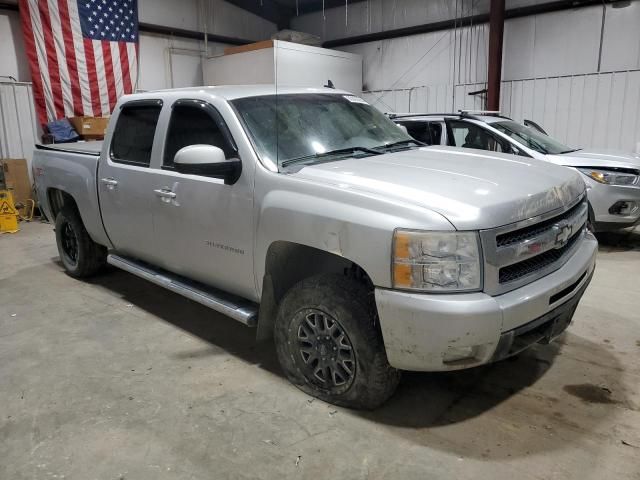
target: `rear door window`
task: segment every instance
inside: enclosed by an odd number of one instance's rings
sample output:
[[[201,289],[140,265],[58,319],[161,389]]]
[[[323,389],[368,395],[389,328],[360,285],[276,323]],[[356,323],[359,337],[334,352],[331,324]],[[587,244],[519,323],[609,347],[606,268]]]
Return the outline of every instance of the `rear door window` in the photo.
[[[113,135],[111,146],[111,159],[115,162],[147,167],[150,163],[153,144],[157,123],[162,106],[159,101],[133,102],[122,106]]]
[[[441,142],[442,128],[442,124],[439,122],[407,121],[403,122],[398,122],[402,125],[407,128],[407,133],[415,139],[428,145],[439,145]]]
[[[464,121],[452,120],[447,122],[449,129],[449,145],[458,147],[469,148],[499,152],[511,153],[511,149],[508,143],[499,139],[483,128],[475,124]]]

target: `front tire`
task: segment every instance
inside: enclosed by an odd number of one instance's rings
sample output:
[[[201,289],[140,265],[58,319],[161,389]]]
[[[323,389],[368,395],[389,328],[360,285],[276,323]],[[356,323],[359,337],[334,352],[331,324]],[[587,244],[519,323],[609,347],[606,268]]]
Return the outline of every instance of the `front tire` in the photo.
[[[339,275],[320,275],[302,281],[290,289],[281,302],[275,324],[274,335],[279,361],[288,379],[301,390],[308,394],[333,404],[357,409],[373,409],[385,402],[394,392],[399,382],[400,372],[389,365],[380,331],[377,325],[377,314],[372,295],[363,284]]]
[[[107,251],[105,247],[94,242],[88,234],[77,211],[69,205],[65,205],[57,215],[55,224],[56,240],[60,258],[67,273],[71,276],[77,278],[88,277],[98,272],[106,263]]]

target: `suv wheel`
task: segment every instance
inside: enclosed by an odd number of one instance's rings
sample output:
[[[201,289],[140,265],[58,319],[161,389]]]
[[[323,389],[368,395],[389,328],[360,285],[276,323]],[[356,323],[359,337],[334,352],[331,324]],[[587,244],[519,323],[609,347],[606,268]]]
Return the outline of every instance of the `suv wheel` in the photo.
[[[281,302],[276,320],[274,333],[279,361],[288,379],[304,392],[333,404],[355,408],[373,409],[383,403],[394,393],[400,378],[400,372],[388,364],[380,331],[376,323],[377,317],[372,295],[364,285],[339,275],[319,275],[302,281],[290,289]]]

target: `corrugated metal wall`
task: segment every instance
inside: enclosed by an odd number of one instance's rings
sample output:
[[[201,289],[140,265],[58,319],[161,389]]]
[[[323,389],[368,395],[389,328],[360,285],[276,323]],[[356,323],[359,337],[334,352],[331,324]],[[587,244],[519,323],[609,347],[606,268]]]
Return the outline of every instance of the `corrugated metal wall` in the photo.
[[[31,162],[34,145],[39,137],[34,107],[31,83],[17,82],[0,82],[0,158],[26,158],[29,168],[29,172],[31,176]]]
[[[501,93],[501,112],[517,121],[528,119],[537,122],[552,136],[571,146],[631,151],[640,151],[640,70],[620,71],[516,80],[502,82]],[[461,109],[480,110],[484,108],[484,96],[468,94],[486,88],[486,83],[457,84],[455,89],[445,85],[416,87],[391,91],[373,91],[364,93],[363,97],[382,111],[391,112],[449,112]]]

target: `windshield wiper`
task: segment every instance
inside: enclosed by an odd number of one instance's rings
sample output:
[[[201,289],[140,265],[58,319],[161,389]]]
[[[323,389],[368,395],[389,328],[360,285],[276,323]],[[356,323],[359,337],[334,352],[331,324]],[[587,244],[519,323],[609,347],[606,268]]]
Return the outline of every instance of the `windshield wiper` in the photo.
[[[575,148],[577,149],[571,149],[559,152],[559,154],[565,154],[575,152],[581,150],[580,148]]]
[[[548,150],[538,143],[532,140],[532,141],[526,143],[530,144],[528,146],[534,150],[538,151],[539,153],[546,154],[544,155],[549,154]]]
[[[365,147],[357,146],[353,146],[355,147],[350,147],[332,150],[326,152],[318,153],[313,154],[295,158],[289,159],[282,162],[282,166],[285,167],[301,162],[311,159],[323,158],[338,155],[351,154],[360,152],[369,154],[370,155],[380,155],[382,152]]]
[[[413,139],[406,139],[408,140],[403,140],[394,142],[387,144],[374,147],[376,149],[387,149],[402,145],[407,145],[405,144],[413,143],[418,146],[426,146],[428,145],[424,143]]]

